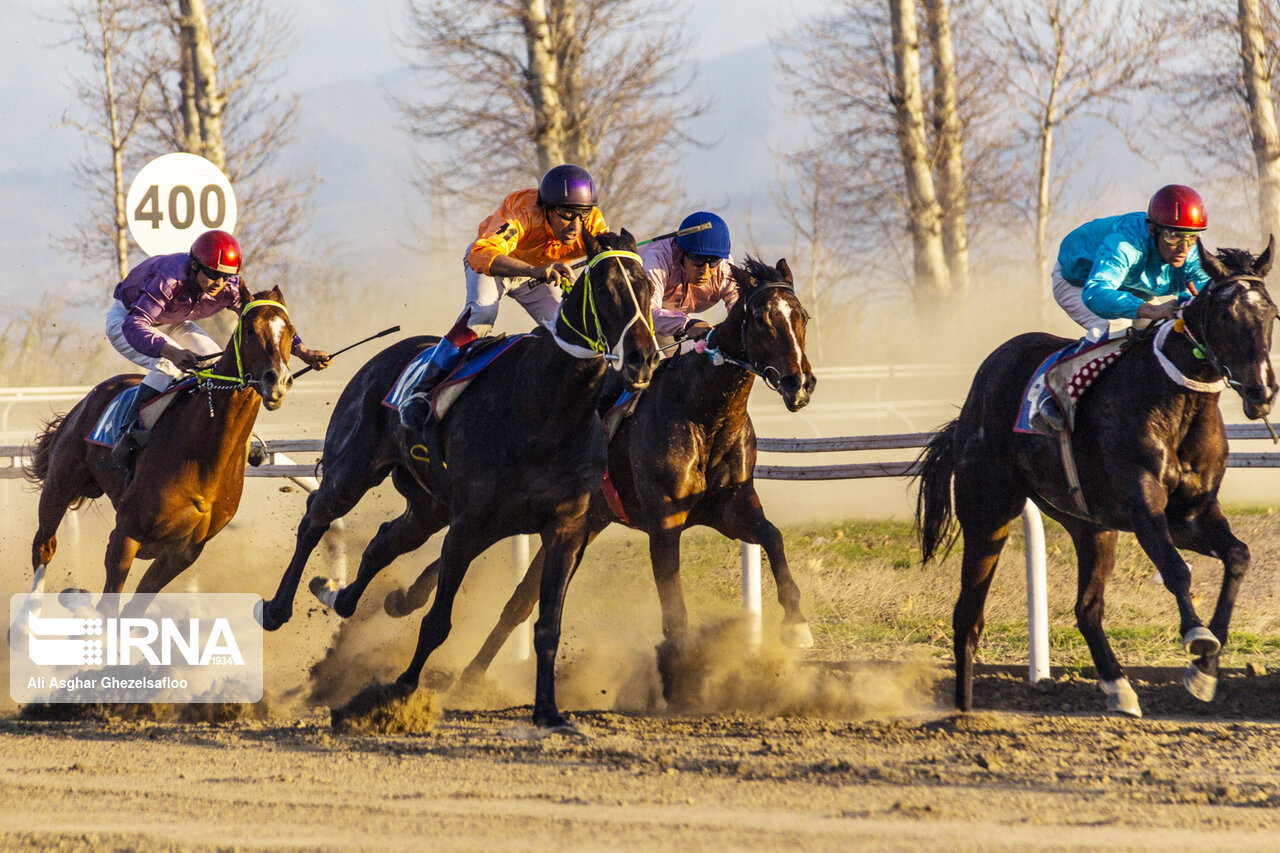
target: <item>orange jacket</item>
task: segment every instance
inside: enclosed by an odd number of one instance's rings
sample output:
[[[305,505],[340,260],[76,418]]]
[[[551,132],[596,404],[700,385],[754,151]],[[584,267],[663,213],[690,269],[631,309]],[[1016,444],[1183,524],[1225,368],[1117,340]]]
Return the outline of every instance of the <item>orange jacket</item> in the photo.
[[[478,231],[478,236],[467,257],[468,264],[477,272],[488,275],[494,259],[502,254],[535,266],[542,266],[557,261],[568,261],[585,255],[581,232],[572,244],[564,244],[554,238],[546,222],[544,210],[537,202],[538,189],[527,189],[514,192],[505,198],[497,211],[481,222]],[[583,224],[583,229],[595,235],[608,229],[605,221],[598,208],[593,207]]]

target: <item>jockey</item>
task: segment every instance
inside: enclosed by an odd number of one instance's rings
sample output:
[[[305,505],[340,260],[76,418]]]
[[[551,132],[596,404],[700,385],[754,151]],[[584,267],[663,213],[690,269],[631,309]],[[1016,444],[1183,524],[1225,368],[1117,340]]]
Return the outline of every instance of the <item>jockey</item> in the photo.
[[[703,311],[721,302],[727,309],[732,309],[739,296],[731,271],[730,238],[729,230],[723,219],[714,213],[699,211],[688,215],[680,224],[680,231],[710,222],[711,228],[652,243],[640,249],[644,267],[653,285],[651,308],[655,333],[668,339],[683,338],[694,340],[705,338],[711,331],[711,325],[701,319],[689,318],[689,314]]]
[[[1162,187],[1150,199],[1146,213],[1136,212],[1093,220],[1073,230],[1063,240],[1051,275],[1053,295],[1060,306],[1096,340],[1131,326],[1137,321],[1173,319],[1181,305],[1210,281],[1201,266],[1198,239],[1207,226],[1207,217],[1201,196],[1189,187],[1175,184]],[[1056,401],[1047,395],[1039,411],[1045,425],[1061,431],[1063,418]]]
[[[198,237],[188,252],[154,256],[140,263],[117,285],[106,323],[106,333],[113,346],[125,359],[150,370],[138,389],[124,422],[132,426],[121,433],[112,451],[112,460],[124,464],[150,437],[140,422],[140,407],[161,394],[169,384],[221,349],[194,321],[211,317],[225,308],[239,312],[243,307],[240,284],[241,249],[235,238],[225,231],[211,230]],[[329,354],[305,347],[295,334],[292,351],[317,371],[329,366]]]
[[[462,347],[490,331],[497,317],[500,298],[509,294],[540,324],[555,322],[560,300],[551,285],[574,276],[568,262],[584,256],[583,230],[595,235],[608,229],[597,203],[597,191],[591,175],[580,166],[569,164],[553,167],[543,177],[538,188],[522,189],[507,196],[495,212],[480,222],[477,239],[468,246],[464,258],[467,303],[454,325],[435,347],[422,376],[400,410],[401,423],[409,430],[422,432],[430,414],[429,395],[432,388],[456,366]]]
[[[1136,320],[1172,319],[1179,305],[1210,281],[1200,264],[1198,236],[1208,225],[1203,201],[1195,190],[1182,185],[1168,185],[1158,190],[1151,199],[1146,213],[1136,212],[1093,220],[1075,229],[1063,239],[1051,278],[1054,297],[1073,320],[1095,333],[1126,328]],[[1152,301],[1172,295],[1176,301]]]

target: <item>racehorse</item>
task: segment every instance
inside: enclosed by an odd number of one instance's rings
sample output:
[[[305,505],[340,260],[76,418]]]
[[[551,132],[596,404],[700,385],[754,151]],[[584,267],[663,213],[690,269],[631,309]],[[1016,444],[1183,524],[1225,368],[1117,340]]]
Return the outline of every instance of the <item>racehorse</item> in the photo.
[[[383,351],[357,372],[336,403],[324,441],[322,486],[308,498],[306,514],[299,525],[295,552],[276,593],[262,613],[264,627],[273,630],[288,620],[305,562],[333,520],[347,514],[367,491],[389,476],[408,504],[400,517],[383,524],[364,551],[355,582],[330,594],[328,602],[340,616],[349,617],[370,580],[396,557],[422,545],[434,533],[448,524],[440,555],[440,592],[423,620],[415,655],[392,689],[412,693],[428,656],[449,635],[453,600],[472,560],[497,541],[515,534],[539,534],[547,556],[535,642],[538,663],[533,721],[541,727],[571,727],[555,705],[554,674],[563,597],[585,547],[588,499],[604,474],[607,447],[595,410],[607,369],[618,369],[631,389],[647,387],[657,361],[656,343],[648,317],[651,288],[630,233],[583,235],[589,265],[564,298],[553,329],[542,328],[518,341],[473,379],[436,425],[445,468],[436,476],[414,458],[413,447],[420,437],[407,434],[395,411],[381,403],[407,364],[436,337],[407,339]]]
[[[1234,536],[1217,498],[1229,451],[1219,406],[1219,392],[1228,385],[1238,390],[1248,419],[1266,418],[1278,390],[1269,354],[1276,309],[1263,281],[1273,261],[1274,237],[1258,258],[1239,248],[1199,254],[1212,283],[1187,303],[1172,328],[1137,336],[1130,349],[1102,373],[1081,399],[1071,443],[1088,514],[1074,503],[1054,437],[1013,432],[1024,390],[1038,365],[1070,341],[1044,334],[1024,334],[1001,345],[979,367],[960,415],[935,436],[923,452],[917,515],[925,562],[954,539],[951,487],[954,478],[954,513],[963,537],[961,588],[953,616],[957,709],[971,710],[974,654],[983,625],[983,605],[1010,525],[1028,498],[1068,530],[1078,558],[1077,624],[1090,649],[1109,710],[1140,717],[1139,702],[1109,644],[1102,626],[1105,586],[1114,565],[1118,530],[1132,531],[1178,603],[1182,644],[1193,658],[1183,682],[1195,697],[1208,702],[1215,693],[1221,644],[1225,644],[1235,599],[1250,559],[1248,547]],[[1207,630],[1192,605],[1189,568],[1176,549],[1182,548],[1222,559],[1225,575],[1216,607]]]
[[[817,383],[803,349],[808,316],[794,291],[791,272],[784,259],[774,268],[749,257],[744,268],[733,268],[740,299],[722,322],[711,332],[705,353],[690,352],[668,359],[656,371],[650,388],[639,398],[634,413],[623,421],[609,444],[608,485],[597,483],[588,513],[588,543],[613,522],[620,520],[648,534],[653,571],[661,604],[664,641],[658,654],[667,700],[684,699],[677,663],[687,640],[687,615],[680,580],[680,538],[686,527],[707,525],[729,538],[762,545],[768,556],[783,611],[782,642],[793,647],[811,647],[813,638],[799,604],[800,592],[789,570],[780,532],[765,516],[753,482],[757,441],[746,404],[757,375],[781,395],[790,412],[806,406]],[[475,680],[486,670],[512,630],[528,618],[537,599],[543,555],[540,551],[505,607],[499,621],[463,676]],[[431,564],[408,590],[397,589],[388,595],[384,607],[392,616],[402,616],[425,604],[437,581],[437,564]],[[604,489],[613,488],[621,506],[612,505]]]
[[[260,405],[277,410],[294,380],[288,365],[294,331],[279,288],[251,295],[241,284],[243,308],[230,344],[206,377],[189,391],[178,391],[151,439],[138,453],[132,478],[127,480],[124,469],[110,460],[111,449],[85,441],[116,394],[142,381],[139,374],[118,375],[98,384],[66,414],[51,420],[33,443],[28,479],[42,487],[32,557],[35,578],[32,592],[43,592],[45,571],[56,550],[56,530],[67,511],[106,494],[116,511],[116,523],[107,543],[105,593],[120,593],[135,558],[154,559],[137,585],[140,593],[157,592],[195,562],[205,546],[235,515],[241,498],[248,445]]]

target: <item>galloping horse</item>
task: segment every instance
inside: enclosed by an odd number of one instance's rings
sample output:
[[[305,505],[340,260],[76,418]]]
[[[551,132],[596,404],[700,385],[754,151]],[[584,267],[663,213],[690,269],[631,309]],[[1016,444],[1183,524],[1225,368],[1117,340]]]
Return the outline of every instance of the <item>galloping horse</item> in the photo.
[[[1249,549],[1233,535],[1217,498],[1229,451],[1219,405],[1219,391],[1228,384],[1240,393],[1247,418],[1265,418],[1278,390],[1270,359],[1272,324],[1278,312],[1263,282],[1273,260],[1274,237],[1259,257],[1235,248],[1199,254],[1212,282],[1183,308],[1181,320],[1155,334],[1139,335],[1129,350],[1101,374],[1080,401],[1072,444],[1088,514],[1081,512],[1072,498],[1054,437],[1013,432],[1023,394],[1038,364],[1070,341],[1043,334],[1024,334],[1001,345],[979,367],[961,413],[932,440],[924,452],[917,515],[926,562],[953,536],[951,485],[954,477],[954,513],[963,534],[961,589],[953,617],[957,709],[971,709],[974,653],[983,625],[983,605],[1010,525],[1028,498],[1068,530],[1078,558],[1077,624],[1088,645],[1110,710],[1140,717],[1139,702],[1102,629],[1105,585],[1114,566],[1117,530],[1132,531],[1177,601],[1183,645],[1194,658],[1183,679],[1190,693],[1206,702],[1214,697],[1220,648],[1226,641],[1235,598],[1250,561]],[[1225,575],[1215,611],[1207,630],[1192,607],[1189,572],[1178,547],[1222,559]]]
[[[449,635],[453,601],[470,562],[495,542],[515,534],[540,534],[547,555],[535,641],[538,662],[533,720],[542,727],[568,727],[555,702],[554,671],[564,594],[585,548],[588,499],[604,475],[607,447],[595,410],[607,369],[615,367],[632,390],[647,386],[657,361],[656,343],[647,317],[651,287],[629,233],[584,235],[589,266],[564,299],[553,330],[543,328],[518,341],[473,380],[436,426],[446,467],[440,477],[431,476],[410,452],[415,438],[401,426],[397,413],[381,403],[406,365],[436,337],[406,339],[382,352],[357,372],[337,402],[327,430],[322,457],[324,476],[320,488],[308,498],[306,514],[299,525],[295,552],[276,593],[263,609],[263,626],[273,630],[288,620],[305,562],[333,520],[348,513],[362,496],[388,476],[408,502],[403,514],[382,526],[364,551],[355,583],[332,594],[332,606],[342,617],[350,616],[369,581],[396,557],[422,545],[434,533],[449,524],[440,554],[440,593],[423,620],[414,658],[396,683],[401,690],[414,691],[427,657]]]
[[[118,393],[142,380],[138,374],[118,375],[99,384],[67,413],[52,420],[35,440],[28,479],[42,487],[32,557],[35,579],[33,591],[42,592],[46,568],[56,549],[56,531],[66,511],[105,494],[116,510],[116,523],[107,545],[105,593],[121,593],[134,558],[154,559],[138,584],[139,593],[157,592],[197,560],[206,543],[233,518],[241,498],[248,444],[260,404],[271,410],[279,409],[293,381],[288,362],[294,332],[279,288],[251,295],[241,284],[244,307],[230,344],[206,378],[190,392],[178,391],[149,443],[138,453],[133,477],[127,483],[124,469],[110,461],[111,449],[84,440]]]
[[[661,364],[650,386],[610,442],[608,477],[621,503],[621,520],[597,483],[588,513],[588,543],[618,519],[648,534],[654,576],[659,591],[664,639],[659,656],[669,700],[680,698],[675,664],[687,640],[687,616],[680,581],[680,538],[686,527],[706,525],[731,538],[762,545],[767,553],[783,611],[782,642],[795,647],[812,646],[812,636],[799,604],[799,590],[790,574],[780,532],[765,516],[753,483],[757,440],[746,406],[756,375],[779,393],[790,412],[806,406],[817,381],[803,352],[807,314],[793,291],[791,272],[784,259],[775,268],[748,257],[744,269],[733,269],[740,299],[708,339],[708,352],[681,354]],[[467,668],[463,678],[476,679],[486,670],[512,630],[530,616],[536,601],[544,555],[539,551],[480,652]],[[408,590],[395,590],[387,596],[385,607],[389,614],[400,617],[425,604],[437,580],[437,564],[431,564]]]

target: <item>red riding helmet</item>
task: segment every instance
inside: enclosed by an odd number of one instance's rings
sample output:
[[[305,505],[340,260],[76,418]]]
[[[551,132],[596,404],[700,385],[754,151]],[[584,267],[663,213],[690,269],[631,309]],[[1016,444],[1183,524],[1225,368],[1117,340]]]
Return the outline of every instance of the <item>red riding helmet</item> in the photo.
[[[1203,231],[1207,226],[1207,217],[1202,199],[1198,193],[1189,187],[1177,184],[1164,186],[1155,193],[1150,200],[1147,215],[1149,221],[1160,226],[1186,231]]]
[[[190,254],[201,265],[209,269],[231,275],[238,274],[241,264],[241,250],[237,241],[230,233],[219,230],[212,230],[206,232],[197,238],[191,247]]]

